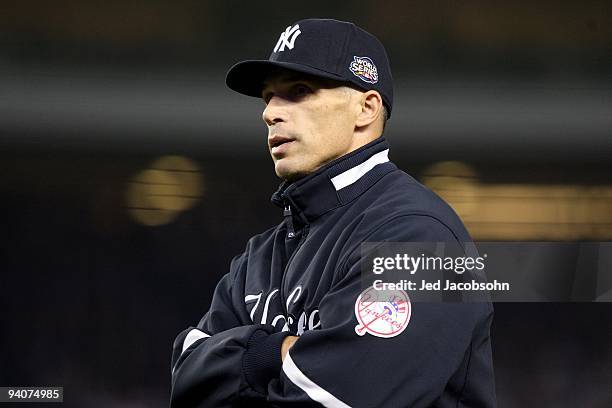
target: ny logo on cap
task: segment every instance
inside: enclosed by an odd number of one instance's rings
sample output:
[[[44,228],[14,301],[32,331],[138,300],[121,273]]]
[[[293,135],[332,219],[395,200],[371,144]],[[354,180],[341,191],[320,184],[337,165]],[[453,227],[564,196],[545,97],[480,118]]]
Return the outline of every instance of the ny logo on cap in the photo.
[[[288,26],[285,31],[281,33],[279,39],[274,48],[274,52],[280,52],[284,51],[286,45],[290,50],[294,48],[295,41],[301,32],[297,23],[294,27]]]

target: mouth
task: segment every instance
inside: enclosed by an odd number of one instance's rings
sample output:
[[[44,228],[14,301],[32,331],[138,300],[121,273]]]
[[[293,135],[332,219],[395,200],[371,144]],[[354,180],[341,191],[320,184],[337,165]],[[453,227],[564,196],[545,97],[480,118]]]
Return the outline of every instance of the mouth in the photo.
[[[280,152],[282,146],[286,145],[296,140],[288,137],[278,135],[274,135],[274,136],[268,139],[268,144],[270,149],[273,154],[277,152]]]

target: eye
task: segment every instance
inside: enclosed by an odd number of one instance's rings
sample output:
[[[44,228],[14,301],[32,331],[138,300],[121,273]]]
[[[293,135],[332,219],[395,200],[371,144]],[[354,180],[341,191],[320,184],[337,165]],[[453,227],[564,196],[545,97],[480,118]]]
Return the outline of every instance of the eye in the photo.
[[[296,97],[300,98],[312,93],[312,89],[307,85],[302,83],[298,83],[292,87],[292,94]]]

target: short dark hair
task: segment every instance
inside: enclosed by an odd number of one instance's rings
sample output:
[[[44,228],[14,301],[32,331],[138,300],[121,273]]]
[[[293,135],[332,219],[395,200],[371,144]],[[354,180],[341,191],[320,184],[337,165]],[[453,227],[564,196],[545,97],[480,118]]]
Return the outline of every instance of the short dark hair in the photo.
[[[383,128],[382,130],[384,134],[384,132],[388,118],[388,112],[387,108],[383,103],[383,108],[382,106],[383,112]]]

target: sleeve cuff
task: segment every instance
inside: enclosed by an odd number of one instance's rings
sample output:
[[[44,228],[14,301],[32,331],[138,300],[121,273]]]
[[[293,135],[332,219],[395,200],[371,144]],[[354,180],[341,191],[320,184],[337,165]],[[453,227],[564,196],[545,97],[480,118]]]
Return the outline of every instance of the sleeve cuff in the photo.
[[[292,333],[288,332],[281,332],[270,334],[263,330],[257,330],[250,337],[247,344],[247,349],[243,358],[243,370],[247,383],[256,391],[260,393],[266,393],[268,383],[273,379],[279,377],[282,365],[281,352],[281,347],[284,339]]]

